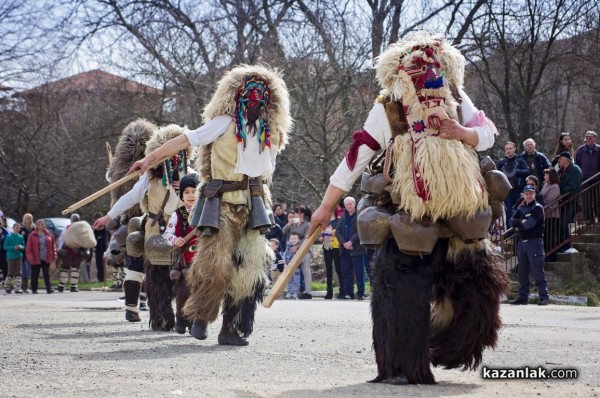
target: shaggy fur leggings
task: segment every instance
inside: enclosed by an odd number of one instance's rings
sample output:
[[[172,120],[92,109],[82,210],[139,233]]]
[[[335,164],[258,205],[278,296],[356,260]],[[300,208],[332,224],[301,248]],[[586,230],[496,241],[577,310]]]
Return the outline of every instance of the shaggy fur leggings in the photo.
[[[453,261],[448,260],[448,239],[440,239],[429,256],[412,256],[400,252],[394,240],[390,238],[381,248],[375,263],[373,292],[371,304],[373,324],[373,343],[379,375],[372,382],[405,378],[410,384],[429,384],[436,383],[429,364],[448,368],[474,369],[480,364],[484,348],[495,346],[500,325],[499,308],[500,295],[508,288],[508,277],[497,265],[498,258],[485,243],[476,243],[476,248],[465,246],[454,256]]]
[[[246,206],[222,203],[218,232],[208,237],[200,236],[197,245],[197,254],[186,276],[186,280],[190,289],[190,295],[184,308],[184,316],[193,321],[197,320],[209,323],[214,322],[218,316],[220,307],[222,306],[224,321],[230,329],[243,337],[247,337],[252,333],[255,313],[258,303],[262,302],[265,287],[268,280],[266,272],[274,257],[272,251],[268,249],[265,238],[256,231],[247,229],[248,211]]]

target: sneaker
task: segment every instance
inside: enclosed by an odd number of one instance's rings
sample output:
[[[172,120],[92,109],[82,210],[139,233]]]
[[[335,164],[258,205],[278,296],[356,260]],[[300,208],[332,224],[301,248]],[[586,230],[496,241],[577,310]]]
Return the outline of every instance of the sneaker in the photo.
[[[47,294],[53,294],[54,292],[54,290],[53,289],[49,289],[48,291],[47,289]]]
[[[5,290],[7,294],[11,294],[12,293],[12,289],[9,288],[5,288]]]
[[[141,319],[138,313],[134,311],[126,310],[125,313],[125,317],[127,321],[132,322],[140,322],[141,320]]]
[[[539,306],[544,306],[548,305],[548,300],[547,298],[543,298],[539,300],[538,305]]]
[[[291,293],[287,293],[284,297],[284,299],[290,299],[292,298],[292,294]]]
[[[295,300],[298,300],[299,298],[297,294],[292,294],[292,297],[291,298]]]
[[[121,297],[120,298],[119,296],[118,301],[125,301],[125,298],[127,297],[123,296]]]
[[[580,252],[576,249],[574,248],[570,248],[564,251],[564,253],[570,254],[574,253],[578,253]]]
[[[365,296],[359,296],[358,295],[357,300],[362,301],[365,299]]]
[[[312,299],[312,295],[309,293],[302,293],[299,297],[299,299]]]
[[[74,293],[79,292],[79,288],[78,290],[77,286],[71,286],[70,291],[70,292]]]
[[[60,285],[56,287],[55,290],[62,293],[64,290],[64,286],[60,286]]]
[[[139,310],[142,311],[148,311],[148,307],[145,301],[140,301],[139,306]]]
[[[16,292],[14,293],[19,294],[23,294],[24,292],[20,289],[18,289],[14,291]]]

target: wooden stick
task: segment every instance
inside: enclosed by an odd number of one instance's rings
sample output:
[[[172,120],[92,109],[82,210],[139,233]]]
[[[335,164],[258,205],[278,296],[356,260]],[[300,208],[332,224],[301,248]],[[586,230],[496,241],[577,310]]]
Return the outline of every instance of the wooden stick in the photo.
[[[304,241],[294,256],[289,264],[285,267],[283,272],[271,289],[263,304],[264,308],[270,308],[274,301],[281,295],[294,273],[301,263],[304,257],[308,252],[315,241],[321,234],[321,225],[318,225],[315,231],[307,238]]]
[[[139,177],[138,172],[133,173],[129,174],[124,177],[91,195],[63,210],[61,214],[65,215],[74,211],[93,201],[116,188],[133,179]],[[148,167],[148,169],[152,169],[171,157],[170,155],[159,159],[151,163]]]

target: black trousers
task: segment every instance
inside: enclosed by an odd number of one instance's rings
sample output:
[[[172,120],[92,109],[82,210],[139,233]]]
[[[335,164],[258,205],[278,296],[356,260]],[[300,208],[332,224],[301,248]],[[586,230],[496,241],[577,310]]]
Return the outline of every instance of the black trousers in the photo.
[[[48,292],[52,289],[50,281],[49,268],[49,264],[42,261],[41,264],[31,265],[32,272],[31,273],[31,289],[33,293],[36,293],[38,288],[38,280],[41,269],[45,283],[46,289]]]
[[[340,253],[338,249],[324,250],[323,251],[326,270],[327,292],[333,292],[332,284],[333,280],[333,269],[335,268],[336,273],[338,277],[339,283],[339,293],[342,294],[343,290],[343,279],[341,266]]]

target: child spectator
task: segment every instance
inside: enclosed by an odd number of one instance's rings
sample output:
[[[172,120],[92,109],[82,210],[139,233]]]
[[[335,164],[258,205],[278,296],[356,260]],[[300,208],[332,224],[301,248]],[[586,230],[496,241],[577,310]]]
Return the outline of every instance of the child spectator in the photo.
[[[7,254],[8,270],[8,274],[5,283],[5,291],[9,294],[13,291],[13,282],[16,287],[15,293],[22,294],[21,285],[21,272],[23,252],[25,248],[25,242],[23,237],[20,233],[21,226],[18,222],[13,225],[13,231],[4,241],[3,247]]]
[[[298,233],[292,232],[289,237],[289,241],[283,257],[284,257],[285,267],[288,267],[291,261],[298,249],[300,244],[300,238]],[[287,292],[284,298],[287,299],[298,299],[299,289],[300,291],[300,268],[298,267],[295,271],[290,281],[287,286]]]
[[[173,212],[163,236],[169,245],[179,248],[179,256],[175,256],[175,260],[171,270],[170,277],[174,284],[173,290],[175,294],[176,308],[176,322],[175,329],[178,334],[184,334],[187,328],[191,331],[191,323],[183,316],[183,308],[190,294],[189,288],[185,282],[185,277],[194,257],[196,252],[189,249],[197,243],[197,237],[193,236],[188,242],[183,238],[195,228],[189,225],[189,216],[192,209],[196,203],[196,199],[195,189],[198,184],[198,178],[194,173],[181,178],[179,189],[179,195],[184,204]]]
[[[271,248],[275,254],[275,260],[270,269],[271,275],[272,283],[275,284],[280,276],[284,269],[285,262],[281,254],[278,249],[279,247],[279,241],[277,238],[273,238],[268,241]]]

